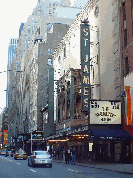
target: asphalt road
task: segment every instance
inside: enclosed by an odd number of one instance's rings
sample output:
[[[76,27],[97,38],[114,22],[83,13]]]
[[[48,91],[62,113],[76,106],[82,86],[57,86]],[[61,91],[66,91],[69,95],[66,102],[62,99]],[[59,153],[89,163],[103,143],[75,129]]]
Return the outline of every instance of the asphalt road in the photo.
[[[50,168],[47,166],[36,166],[34,167],[28,166],[28,160],[14,160],[14,158],[9,156],[7,157],[0,155],[0,178],[133,178],[133,175],[131,174],[127,174],[109,171],[108,171],[101,169],[97,169],[88,167],[72,165],[70,164],[66,164],[54,162],[52,168]]]

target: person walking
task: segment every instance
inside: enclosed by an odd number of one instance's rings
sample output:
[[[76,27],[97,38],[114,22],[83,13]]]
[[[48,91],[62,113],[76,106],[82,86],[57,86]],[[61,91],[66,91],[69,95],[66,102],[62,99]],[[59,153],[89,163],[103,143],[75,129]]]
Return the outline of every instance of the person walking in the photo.
[[[68,150],[68,161],[71,162],[71,151],[69,147]]]
[[[130,162],[130,151],[129,146],[127,146],[126,151],[126,163],[129,164]]]
[[[76,153],[75,148],[74,148],[72,152],[72,157],[71,164],[75,163],[73,164],[75,165]]]
[[[65,159],[66,165],[68,163],[69,164],[68,151],[66,148],[65,153]]]

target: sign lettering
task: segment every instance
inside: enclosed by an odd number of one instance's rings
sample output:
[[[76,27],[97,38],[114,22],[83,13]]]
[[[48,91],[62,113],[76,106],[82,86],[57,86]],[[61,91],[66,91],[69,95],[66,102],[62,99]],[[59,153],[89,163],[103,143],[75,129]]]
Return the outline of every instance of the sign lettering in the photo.
[[[81,24],[81,72],[82,76],[81,81],[81,85],[82,101],[81,110],[84,112],[88,112],[88,102],[90,98],[90,60],[89,62],[90,56],[90,47],[89,42],[90,40],[89,25],[85,24]]]

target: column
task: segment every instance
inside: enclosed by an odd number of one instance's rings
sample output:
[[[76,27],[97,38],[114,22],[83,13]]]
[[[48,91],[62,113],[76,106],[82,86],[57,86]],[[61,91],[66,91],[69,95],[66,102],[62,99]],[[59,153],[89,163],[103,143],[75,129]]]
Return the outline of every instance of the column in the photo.
[[[71,78],[70,91],[70,119],[74,119],[74,77],[71,73]]]
[[[66,116],[67,108],[67,85],[65,81],[65,120],[66,122],[67,114]]]

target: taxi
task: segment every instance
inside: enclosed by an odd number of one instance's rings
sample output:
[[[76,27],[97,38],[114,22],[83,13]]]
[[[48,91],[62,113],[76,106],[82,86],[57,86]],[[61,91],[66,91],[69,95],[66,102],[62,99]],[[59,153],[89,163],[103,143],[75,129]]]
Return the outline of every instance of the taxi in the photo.
[[[26,160],[27,159],[27,155],[25,151],[21,150],[19,150],[15,152],[14,158],[15,160],[18,159],[22,159]]]

